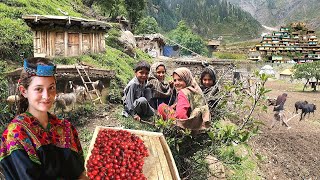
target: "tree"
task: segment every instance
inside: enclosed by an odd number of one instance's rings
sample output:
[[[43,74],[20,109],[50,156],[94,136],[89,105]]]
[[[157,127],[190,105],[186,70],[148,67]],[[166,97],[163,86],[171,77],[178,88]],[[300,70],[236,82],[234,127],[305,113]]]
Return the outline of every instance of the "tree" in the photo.
[[[307,80],[303,88],[303,92],[304,91],[306,87],[310,80],[310,79],[315,78],[316,80],[316,84],[318,84],[320,77],[320,61],[316,61],[316,62],[309,63],[297,64],[294,66],[295,71],[294,74],[294,78],[297,79],[305,79]],[[315,92],[316,90],[316,85],[313,86],[314,90]]]
[[[146,4],[144,0],[124,0],[125,7],[127,11],[129,20],[131,24],[131,29],[133,29],[134,30],[137,24],[142,17],[143,16],[143,12],[146,7]]]
[[[124,0],[91,0],[93,1],[88,4],[92,3],[91,4],[95,3],[99,5],[104,15],[110,17],[114,19],[118,16],[122,15],[125,16],[127,15],[127,11],[125,8]]]
[[[177,43],[185,48],[182,49],[182,55],[189,55],[193,53],[190,50],[199,54],[206,55],[208,54],[208,49],[207,51],[206,45],[203,39],[198,35],[192,32],[190,28],[186,25],[185,21],[180,21],[178,24],[177,28],[171,31],[168,35],[168,38],[173,41],[172,42],[168,42],[173,44]]]
[[[138,34],[152,34],[157,33],[161,30],[160,29],[157,22],[155,18],[148,16],[139,21],[137,27],[136,25],[135,33]]]

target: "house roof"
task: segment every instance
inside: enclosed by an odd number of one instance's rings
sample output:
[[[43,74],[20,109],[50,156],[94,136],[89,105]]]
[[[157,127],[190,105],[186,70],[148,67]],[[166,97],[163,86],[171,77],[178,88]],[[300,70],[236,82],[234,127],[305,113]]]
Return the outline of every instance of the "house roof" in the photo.
[[[280,74],[281,75],[292,75],[293,74],[293,70],[291,69],[287,69],[283,70]]]
[[[165,44],[164,40],[165,38],[162,34],[158,33],[154,34],[146,34],[138,35],[134,36],[136,40],[141,39],[143,39],[152,41],[156,40],[154,41],[159,41],[161,43]]]
[[[85,28],[93,30],[104,30],[109,29],[112,27],[110,23],[103,21],[94,20],[90,19],[86,19],[77,17],[65,16],[44,15],[40,15],[34,14],[36,15],[24,15],[21,17],[25,20],[29,27],[33,29],[42,28],[51,29],[59,27],[66,27],[75,26],[83,28]]]

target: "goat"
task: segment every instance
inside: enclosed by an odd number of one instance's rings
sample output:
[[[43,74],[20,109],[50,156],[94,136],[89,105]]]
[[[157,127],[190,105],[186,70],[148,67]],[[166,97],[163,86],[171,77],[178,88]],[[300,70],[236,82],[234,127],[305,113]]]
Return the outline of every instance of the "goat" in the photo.
[[[9,109],[13,112],[15,111],[16,107],[16,105],[20,99],[21,98],[17,95],[12,95],[8,96],[6,100],[9,106]]]
[[[98,80],[94,82],[93,81],[92,85],[95,89],[99,91],[100,95],[102,95],[102,90],[106,87],[102,84],[104,83],[100,80]]]
[[[72,81],[69,81],[69,86],[73,93],[74,91],[78,97],[79,96],[82,97],[82,101],[85,101],[87,96],[85,87],[83,86],[74,84]]]
[[[297,101],[295,104],[296,115],[297,113],[298,115],[298,110],[301,109],[302,109],[303,105],[304,105],[309,103],[306,101]]]
[[[59,93],[56,97],[55,101],[54,114],[59,107],[62,111],[64,114],[64,110],[68,107],[66,106],[72,105],[72,110],[74,109],[77,97],[76,98],[76,93],[74,92],[70,93]]]
[[[304,104],[306,105],[302,105],[302,112],[301,114],[300,121],[305,118],[305,117],[308,112],[309,117],[311,112],[312,112],[314,116],[314,112],[316,109],[316,105],[314,104]]]

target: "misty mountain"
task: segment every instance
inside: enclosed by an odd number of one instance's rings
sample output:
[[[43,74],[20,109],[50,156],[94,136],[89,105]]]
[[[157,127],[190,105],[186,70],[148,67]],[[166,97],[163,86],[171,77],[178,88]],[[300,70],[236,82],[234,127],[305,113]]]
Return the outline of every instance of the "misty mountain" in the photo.
[[[227,0],[231,3],[240,7],[244,10],[248,12],[262,24],[268,26],[279,26],[288,24],[295,21],[302,21],[307,23],[309,28],[313,28],[319,30],[320,30],[320,0]]]

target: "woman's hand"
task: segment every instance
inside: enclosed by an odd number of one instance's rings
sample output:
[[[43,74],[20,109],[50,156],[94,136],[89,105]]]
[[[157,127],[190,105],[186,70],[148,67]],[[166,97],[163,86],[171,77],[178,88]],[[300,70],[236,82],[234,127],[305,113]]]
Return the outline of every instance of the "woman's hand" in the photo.
[[[136,116],[135,114],[133,118],[135,119],[133,120],[140,121],[141,120],[140,116],[136,114]]]

